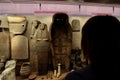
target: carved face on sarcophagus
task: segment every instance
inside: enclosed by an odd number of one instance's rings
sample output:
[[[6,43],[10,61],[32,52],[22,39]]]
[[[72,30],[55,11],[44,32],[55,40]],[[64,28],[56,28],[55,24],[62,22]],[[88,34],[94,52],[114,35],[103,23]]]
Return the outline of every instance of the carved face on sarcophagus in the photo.
[[[30,34],[31,39],[35,37],[35,33],[39,25],[40,23],[41,25],[41,22],[37,20],[32,21],[32,22],[31,26],[32,24],[31,29],[31,36]]]

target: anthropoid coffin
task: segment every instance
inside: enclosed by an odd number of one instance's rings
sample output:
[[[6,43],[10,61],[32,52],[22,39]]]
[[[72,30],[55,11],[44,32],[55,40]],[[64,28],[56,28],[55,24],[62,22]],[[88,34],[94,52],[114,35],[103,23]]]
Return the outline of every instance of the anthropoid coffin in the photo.
[[[28,40],[25,36],[19,35],[15,36],[14,36],[11,41],[11,53],[12,55],[11,54],[12,59],[28,59]]]
[[[25,32],[26,28],[27,20],[26,22],[26,17],[22,16],[7,16],[9,28],[11,33],[16,34],[23,34]]]
[[[39,40],[31,39],[30,42],[30,62],[32,70],[32,72],[35,72],[41,75],[43,74],[47,74],[48,62],[48,60],[49,56],[48,58],[50,49],[50,45],[49,41],[43,40]]]
[[[60,64],[61,62],[61,66],[64,68],[61,68],[68,71],[69,69],[70,63],[70,59],[69,57],[71,53],[72,43],[72,30],[68,20],[69,18],[67,14],[63,13],[56,13],[53,17],[53,22],[51,28],[51,32],[50,36],[51,35],[52,48],[52,52],[53,64],[55,70],[59,62]]]
[[[9,34],[5,32],[0,32],[0,60],[3,55],[7,60],[10,56],[10,43]]]

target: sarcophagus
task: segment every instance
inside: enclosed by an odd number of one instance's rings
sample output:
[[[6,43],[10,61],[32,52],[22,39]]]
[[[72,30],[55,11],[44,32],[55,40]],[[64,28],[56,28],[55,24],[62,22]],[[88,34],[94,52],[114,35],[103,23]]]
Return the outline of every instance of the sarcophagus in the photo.
[[[72,46],[72,30],[68,20],[69,20],[69,18],[67,14],[63,13],[56,13],[53,17],[53,21],[51,27],[51,34],[50,32],[51,37],[52,47],[51,46],[52,50],[52,56],[54,69],[58,68],[57,67],[57,64],[60,63],[62,67],[63,65],[65,69],[63,70],[69,70],[70,62],[70,57]]]
[[[31,34],[30,47],[30,63],[32,68],[32,72],[35,72],[41,75],[43,74],[47,74],[48,62],[50,47],[50,44],[48,40],[48,36],[46,35],[48,35],[47,26],[45,24],[41,23],[40,22],[34,31],[34,35],[33,32],[33,28],[31,32],[32,32]],[[31,26],[34,27],[36,26]]]

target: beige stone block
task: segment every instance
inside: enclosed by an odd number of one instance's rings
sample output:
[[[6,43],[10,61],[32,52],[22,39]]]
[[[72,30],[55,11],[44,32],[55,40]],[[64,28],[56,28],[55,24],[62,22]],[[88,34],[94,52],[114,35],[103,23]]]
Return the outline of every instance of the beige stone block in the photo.
[[[28,59],[28,40],[25,36],[19,35],[14,37],[13,37],[11,41],[11,49],[12,59]]]

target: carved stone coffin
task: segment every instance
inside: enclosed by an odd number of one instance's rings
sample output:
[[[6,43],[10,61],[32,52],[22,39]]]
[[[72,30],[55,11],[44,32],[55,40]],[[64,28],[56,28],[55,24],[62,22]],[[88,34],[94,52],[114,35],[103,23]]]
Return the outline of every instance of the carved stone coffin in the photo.
[[[11,49],[12,59],[28,59],[28,40],[25,36],[19,35],[14,37],[13,37],[11,41]]]
[[[9,46],[10,43],[9,34],[4,32],[0,32],[0,58],[3,56],[5,56],[5,58],[9,58],[10,56],[10,44]]]

